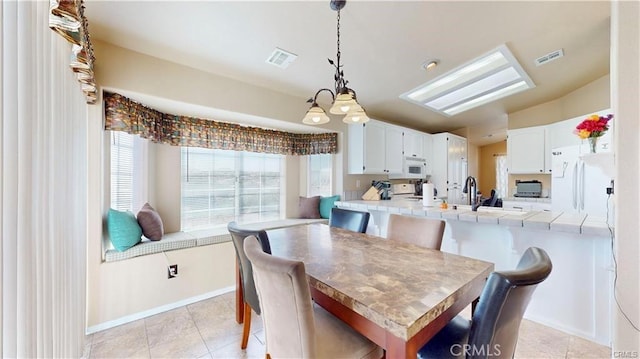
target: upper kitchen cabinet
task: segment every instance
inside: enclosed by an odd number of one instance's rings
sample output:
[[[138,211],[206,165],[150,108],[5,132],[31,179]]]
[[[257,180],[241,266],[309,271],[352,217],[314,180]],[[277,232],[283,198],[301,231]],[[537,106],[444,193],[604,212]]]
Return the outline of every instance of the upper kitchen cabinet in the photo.
[[[549,142],[546,126],[537,126],[508,131],[507,142],[507,147],[508,169],[509,174],[549,174],[551,171]]]
[[[431,175],[433,170],[433,138],[431,134],[424,133],[422,134],[423,140],[423,157],[426,161],[425,175]]]
[[[424,158],[424,134],[420,132],[407,129],[404,129],[403,144],[404,156],[420,158]]]
[[[387,124],[380,121],[373,120],[361,125],[350,125],[348,131],[348,168],[350,174],[379,174],[402,173],[403,157],[403,128],[396,126]]]

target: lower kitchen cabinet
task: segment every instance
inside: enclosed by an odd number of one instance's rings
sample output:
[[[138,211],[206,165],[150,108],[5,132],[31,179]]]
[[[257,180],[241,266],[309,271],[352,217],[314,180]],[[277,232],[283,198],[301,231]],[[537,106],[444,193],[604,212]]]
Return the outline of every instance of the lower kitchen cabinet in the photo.
[[[516,201],[503,200],[503,209],[511,210],[528,211],[551,211],[551,203],[543,202]]]

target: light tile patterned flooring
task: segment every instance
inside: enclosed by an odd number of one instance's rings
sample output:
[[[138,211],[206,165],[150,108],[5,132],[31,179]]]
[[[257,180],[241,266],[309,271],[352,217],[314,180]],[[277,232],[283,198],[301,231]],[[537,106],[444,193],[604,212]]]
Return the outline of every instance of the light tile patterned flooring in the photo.
[[[252,317],[251,334],[246,351],[240,350],[242,326],[235,322],[234,293],[229,293],[205,300],[87,336],[84,358],[264,358],[264,334],[261,319],[254,313]],[[609,348],[524,319],[521,326],[515,358],[611,358]],[[468,308],[465,315],[469,315]]]

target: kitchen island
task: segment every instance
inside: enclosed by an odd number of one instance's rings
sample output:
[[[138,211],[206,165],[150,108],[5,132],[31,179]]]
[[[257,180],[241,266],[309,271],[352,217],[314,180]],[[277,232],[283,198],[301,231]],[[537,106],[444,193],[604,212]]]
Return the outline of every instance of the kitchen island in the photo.
[[[389,214],[393,213],[442,219],[446,221],[442,250],[447,252],[493,262],[496,270],[514,269],[522,253],[531,245],[545,249],[553,262],[553,271],[547,280],[538,286],[525,315],[527,319],[606,345],[610,345],[610,324],[613,289],[613,265],[611,249],[614,232],[605,219],[581,214],[530,211],[524,212],[503,210],[499,208],[481,207],[478,212],[471,211],[470,206],[460,205],[454,210],[451,205],[445,210],[435,207],[424,207],[421,201],[404,199],[387,201],[346,201],[336,202],[337,207],[370,212],[372,217],[367,232],[385,237]]]

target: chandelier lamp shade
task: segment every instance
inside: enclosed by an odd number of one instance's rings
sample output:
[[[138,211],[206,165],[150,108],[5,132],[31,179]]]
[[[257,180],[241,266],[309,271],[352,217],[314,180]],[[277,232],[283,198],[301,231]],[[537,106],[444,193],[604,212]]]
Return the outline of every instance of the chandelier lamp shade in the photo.
[[[336,61],[328,59],[329,64],[335,67],[336,71],[334,76],[335,84],[335,92],[329,89],[325,88],[318,90],[314,96],[307,101],[311,106],[302,121],[304,124],[317,125],[328,123],[330,119],[324,110],[318,105],[317,100],[318,95],[323,92],[330,92],[332,99],[332,105],[328,112],[335,115],[344,115],[343,122],[350,124],[366,123],[369,119],[363,107],[357,102],[356,93],[354,90],[347,87],[348,81],[344,78],[344,74],[340,60],[341,59],[340,44],[340,11],[346,4],[346,0],[330,0],[330,8],[337,12],[337,46]]]

